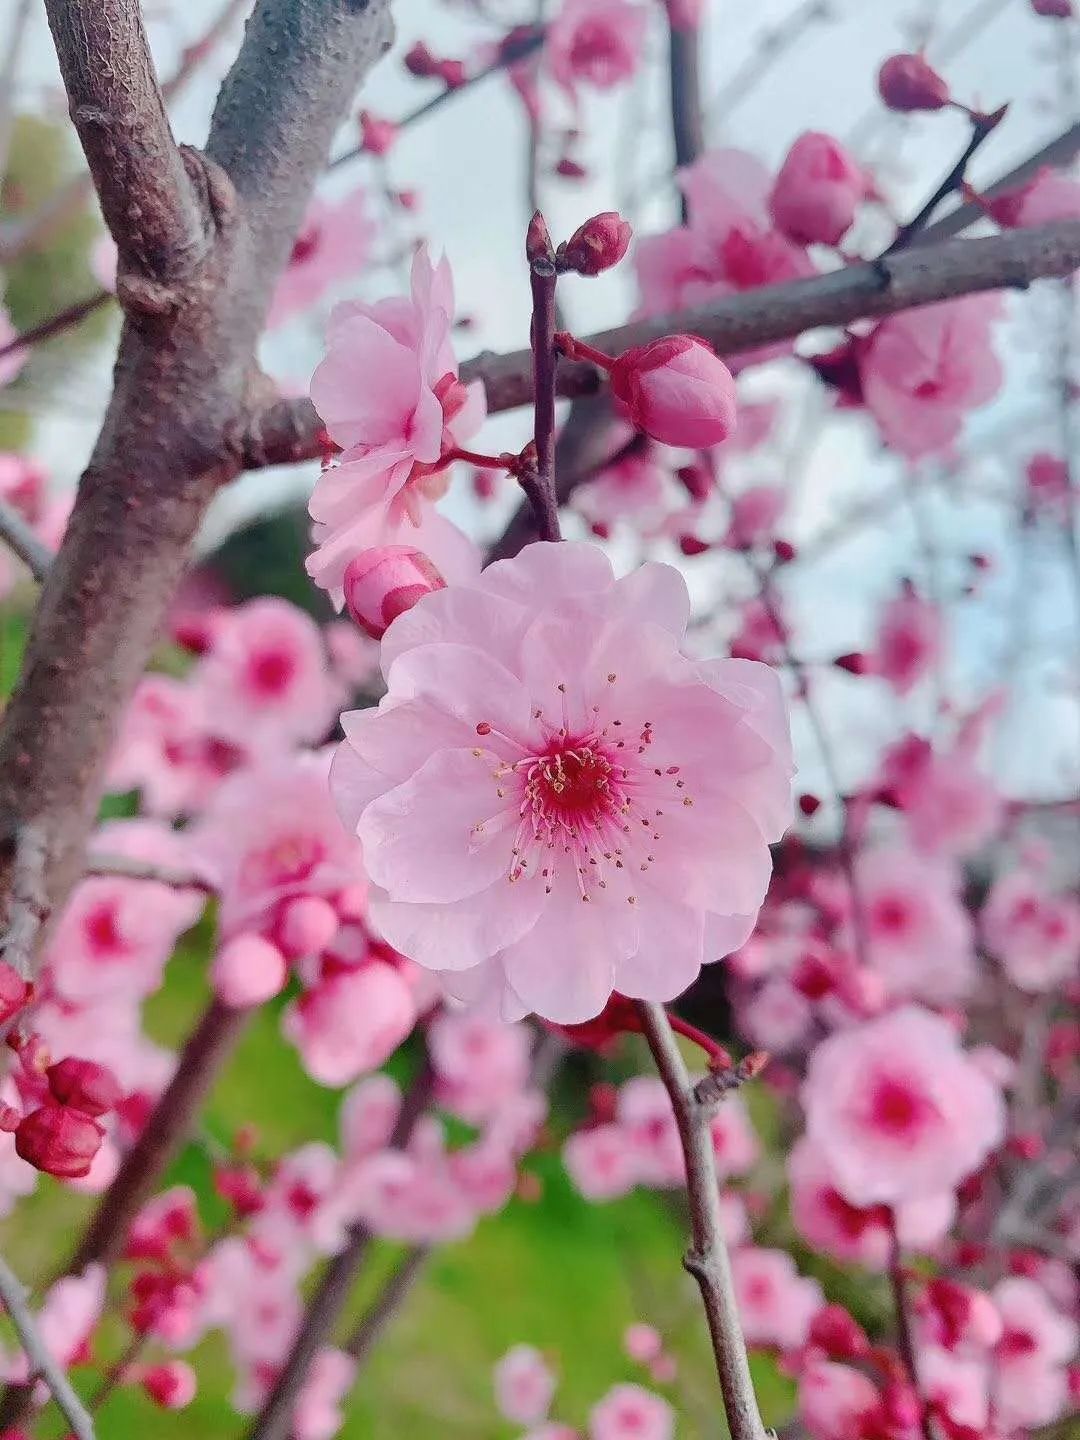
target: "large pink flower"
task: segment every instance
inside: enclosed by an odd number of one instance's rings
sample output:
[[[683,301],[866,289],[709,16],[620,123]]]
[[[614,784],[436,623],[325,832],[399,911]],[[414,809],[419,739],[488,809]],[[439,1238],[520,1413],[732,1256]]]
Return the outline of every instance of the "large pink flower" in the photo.
[[[958,437],[967,414],[992,399],[1001,387],[1003,370],[991,343],[991,325],[1001,312],[1001,301],[997,296],[974,295],[912,310],[883,320],[859,347],[859,369],[865,403],[877,422],[885,444],[910,460],[946,450]]]
[[[352,301],[334,308],[327,333],[328,353],[311,380],[311,396],[332,440],[343,448],[340,461],[321,475],[309,503],[316,549],[307,562],[308,573],[340,603],[342,580],[347,563],[362,550],[385,544],[409,543],[427,554],[447,581],[471,577],[480,565],[474,545],[432,506],[446,489],[446,475],[436,467],[444,452],[470,438],[485,416],[483,384],[461,385],[450,339],[454,308],[452,279],[445,259],[435,268],[422,247],[413,260],[411,298],[390,297],[370,305]]]
[[[843,1197],[855,1206],[891,1205],[937,1196],[976,1170],[1004,1136],[1004,1112],[1000,1092],[959,1046],[954,1031],[943,1018],[911,1005],[828,1038],[812,1055],[802,1093],[809,1138],[816,1144]]]
[[[667,1000],[684,990],[705,963],[722,957],[747,939],[771,871],[768,847],[789,822],[791,756],[787,722],[777,677],[762,665],[735,661],[692,662],[680,650],[690,605],[678,571],[652,563],[616,583],[608,559],[591,544],[534,544],[517,558],[491,566],[476,583],[436,591],[393,623],[382,642],[388,693],[377,709],[347,714],[331,781],[343,819],[360,838],[376,894],[372,918],[397,950],[442,975],[451,992],[489,1002],[508,1019],[534,1012],[561,1023],[579,1022],[598,1014],[615,987],[629,996]]]

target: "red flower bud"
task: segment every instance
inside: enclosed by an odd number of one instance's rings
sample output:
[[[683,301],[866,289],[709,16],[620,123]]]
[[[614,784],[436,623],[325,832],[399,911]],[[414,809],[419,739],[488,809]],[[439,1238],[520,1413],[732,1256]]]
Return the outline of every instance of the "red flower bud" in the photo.
[[[610,373],[612,392],[626,407],[634,427],[664,443],[692,448],[704,448],[721,443],[734,431],[736,423],[736,400],[734,380],[725,364],[705,342],[693,335],[672,335],[626,351],[613,362]]]
[[[947,82],[933,70],[920,54],[902,53],[889,57],[881,66],[878,77],[878,91],[888,109],[900,112],[939,110],[949,102],[950,94]]]
[[[802,793],[798,798],[798,804],[800,811],[805,817],[809,818],[813,816],[821,806],[821,800],[816,796],[810,793]]]
[[[689,534],[684,534],[678,538],[679,549],[684,556],[692,558],[709,551],[711,547],[709,543]]]
[[[377,156],[385,155],[390,149],[397,138],[398,128],[393,121],[376,117],[369,110],[361,110],[359,117],[361,140],[360,149]]]
[[[411,74],[418,78],[425,78],[434,74],[437,61],[422,39],[416,42],[406,53],[404,57],[404,65]]]
[[[818,1311],[811,1323],[809,1335],[810,1343],[819,1347],[831,1358],[841,1360],[855,1360],[865,1358],[870,1352],[869,1341],[863,1329],[840,1304],[828,1304]]]
[[[559,250],[565,268],[585,276],[595,276],[613,267],[625,256],[633,233],[631,226],[616,211],[607,211],[593,216],[578,228]]]
[[[147,1367],[142,1373],[142,1386],[151,1399],[161,1407],[172,1410],[182,1409],[190,1404],[196,1393],[197,1386],[194,1372],[186,1362],[174,1360]]]
[[[123,1091],[110,1069],[90,1060],[70,1056],[50,1066],[46,1072],[50,1091],[59,1104],[70,1107],[92,1117],[97,1117],[115,1109],[123,1097]]]
[[[555,167],[555,173],[564,178],[575,180],[580,180],[586,178],[588,173],[584,166],[570,157],[565,155],[560,158]]]
[[[776,539],[773,543],[773,552],[778,564],[787,564],[794,560],[797,554],[796,547],[789,541],[782,539]]]
[[[95,1120],[78,1110],[59,1104],[48,1102],[22,1119],[16,1131],[15,1140],[18,1155],[37,1169],[64,1179],[79,1179],[87,1175],[104,1139],[104,1130]]]
[[[836,667],[854,675],[862,675],[867,673],[868,665],[867,657],[860,652],[850,652],[835,658],[834,663]]]
[[[0,1024],[4,1024],[24,1008],[30,998],[31,987],[9,963],[0,961]]]
[[[371,637],[379,639],[394,620],[428,594],[445,587],[445,580],[427,556],[413,547],[392,544],[365,551],[354,557],[346,569],[343,584],[346,605],[352,618]]]

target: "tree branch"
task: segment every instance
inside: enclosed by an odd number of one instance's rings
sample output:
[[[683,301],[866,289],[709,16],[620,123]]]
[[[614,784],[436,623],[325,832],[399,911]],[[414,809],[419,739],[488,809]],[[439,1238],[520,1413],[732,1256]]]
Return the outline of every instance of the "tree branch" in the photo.
[[[640,1001],[635,1003],[656,1065],[673,1106],[686,1165],[692,1241],[683,1263],[699,1284],[708,1324],[731,1440],[767,1440],[756,1401],[736,1302],[720,1210],[720,1196],[710,1124],[714,1106],[699,1102],[667,1016],[661,1005]]]
[[[292,1413],[313,1359],[330,1338],[349,1297],[372,1238],[370,1231],[361,1224],[350,1226],[346,1247],[331,1259],[305,1312],[298,1335],[273,1390],[249,1432],[249,1440],[284,1440],[289,1433]],[[401,1149],[406,1145],[431,1096],[433,1073],[426,1060],[406,1095],[389,1144],[390,1148]]]
[[[930,246],[914,244],[901,254],[783,285],[760,287],[701,307],[640,321],[585,337],[588,344],[612,354],[674,332],[694,333],[708,341],[722,355],[738,354],[775,340],[793,339],[810,328],[845,325],[858,319],[877,318],[970,293],[1006,288],[1025,288],[1036,279],[1070,274],[1080,266],[1080,221],[1067,220],[1036,228]],[[321,422],[309,400],[277,400],[256,417],[243,445],[245,461],[252,465],[291,463],[320,456]],[[461,381],[483,380],[490,414],[532,403],[531,350],[522,350],[500,355],[485,352],[461,366]],[[568,398],[599,393],[605,380],[599,369],[587,362],[563,363],[558,367],[557,394]]]
[[[27,567],[36,581],[43,582],[54,557],[52,552],[37,536],[18,511],[5,502],[0,502],[0,537]]]
[[[345,1341],[343,1348],[357,1363],[358,1373],[422,1273],[430,1257],[432,1246],[420,1244],[410,1247],[396,1266],[371,1304]]]
[[[44,1381],[72,1433],[79,1440],[94,1440],[94,1425],[91,1417],[73,1388],[65,1372],[46,1345],[27,1306],[27,1291],[4,1259],[0,1256],[0,1299],[10,1318],[28,1362],[31,1375]]]
[[[883,254],[891,256],[911,245],[944,199],[950,194],[960,190],[969,164],[973,157],[1005,117],[1008,106],[1002,106],[990,115],[973,115],[971,136],[967,145],[956,162],[913,218],[899,229],[895,237]]]
[[[212,894],[216,886],[205,876],[198,871],[143,861],[130,856],[115,854],[91,854],[87,859],[84,874],[88,876],[116,876],[155,883],[179,889],[193,889]]]

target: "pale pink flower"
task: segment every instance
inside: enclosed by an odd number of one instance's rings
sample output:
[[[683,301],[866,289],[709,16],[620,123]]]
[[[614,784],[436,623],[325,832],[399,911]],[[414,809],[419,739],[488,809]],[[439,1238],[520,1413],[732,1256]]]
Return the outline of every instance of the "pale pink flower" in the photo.
[[[1065,1410],[1069,1398],[1066,1366],[1077,1353],[1078,1331],[1076,1323],[1056,1308],[1036,1282],[1019,1276],[1002,1279],[991,1293],[1003,1323],[1003,1332],[994,1353],[994,1393],[995,1415],[999,1423],[1008,1430],[1041,1426],[1055,1421]]]
[[[248,1233],[254,1244],[270,1253],[333,1253],[345,1243],[345,1237],[335,1203],[342,1164],[333,1148],[320,1142],[311,1142],[282,1157],[263,1193],[263,1206],[251,1223]]]
[[[1080,962],[1080,904],[1070,896],[1049,894],[1044,881],[1029,869],[1018,868],[1003,873],[994,882],[980,915],[980,929],[986,949],[999,960],[1012,983],[1026,991],[1036,993],[1052,990],[1075,973]]]
[[[216,745],[210,739],[206,695],[198,684],[151,672],[141,679],[124,717],[107,767],[106,786],[110,791],[139,790],[143,809],[153,815],[171,818],[199,811],[228,772],[242,761],[243,751],[232,746]]]
[[[663,1339],[659,1331],[651,1325],[639,1322],[629,1325],[623,1334],[623,1348],[630,1359],[640,1364],[647,1364],[659,1358],[663,1353],[664,1348]]]
[[[412,1030],[418,1016],[412,990],[398,968],[377,960],[350,970],[333,973],[295,999],[282,1015],[282,1032],[297,1048],[308,1074],[322,1085],[342,1086],[382,1064]]]
[[[621,1197],[629,1193],[638,1182],[637,1155],[629,1137],[621,1126],[608,1123],[578,1130],[567,1139],[562,1154],[568,1174],[579,1192],[589,1201],[604,1201]]]
[[[602,90],[609,89],[631,78],[640,64],[648,19],[645,7],[625,0],[564,0],[549,26],[544,51],[546,64],[553,78],[567,91],[574,95],[579,84],[587,84]]]
[[[783,657],[787,636],[782,617],[777,612],[775,604],[767,605],[761,598],[754,597],[744,603],[739,611],[739,628],[730,640],[730,651],[733,656],[754,661],[766,661],[775,663]]]
[[[1001,225],[1008,228],[1041,225],[1063,220],[1080,219],[1080,182],[1063,171],[1044,165],[1032,179],[1021,186],[994,197],[989,201],[987,208],[992,217]]]
[[[736,1251],[732,1258],[732,1274],[744,1335],[749,1345],[774,1347],[783,1350],[794,1349],[805,1343],[813,1316],[826,1303],[818,1281],[799,1276],[794,1260],[784,1251],[748,1246]]]
[[[285,958],[278,948],[260,936],[241,932],[227,941],[216,953],[211,970],[211,982],[218,998],[226,1005],[236,1009],[243,1009],[260,1005],[277,995],[284,988],[288,974]]]
[[[437,1094],[440,1104],[469,1122],[477,1123],[496,1113],[508,1097],[525,1088],[529,1079],[531,1039],[527,1027],[490,1021],[481,1016],[446,1012],[437,1017],[429,1027],[427,1035],[430,1059],[437,1077]]]
[[[912,592],[906,592],[888,602],[882,609],[875,649],[870,658],[873,673],[880,675],[900,695],[906,695],[921,678],[940,664],[944,648],[944,625],[940,608]]]
[[[615,988],[631,996],[666,1000],[681,992],[701,967],[745,941],[769,883],[768,842],[780,836],[790,816],[790,745],[779,685],[773,672],[747,662],[687,660],[678,648],[689,613],[685,584],[674,569],[652,564],[615,583],[608,559],[592,545],[532,544],[518,558],[492,565],[474,585],[432,593],[393,624],[382,642],[389,692],[377,709],[348,714],[331,781],[345,823],[360,837],[371,878],[381,891],[372,900],[372,920],[397,951],[442,974],[451,992],[490,1004],[507,1019],[532,1011],[561,1023],[579,1022],[598,1014]]]
[[[855,1206],[896,1205],[908,1200],[938,1196],[976,1170],[1004,1138],[1004,1110],[1000,1092],[960,1048],[954,1030],[942,1018],[913,1005],[828,1037],[812,1054],[802,1092],[808,1135],[819,1149],[840,1193]]]
[[[648,533],[675,507],[677,500],[669,475],[657,461],[655,449],[650,447],[642,451],[635,451],[601,470],[596,477],[574,490],[573,505],[594,527],[599,527],[605,532],[623,524],[630,524],[640,533]]]
[[[923,853],[961,857],[971,854],[990,838],[1000,821],[1003,803],[1000,793],[962,746],[948,751],[935,750],[930,743],[911,736],[886,755],[882,771],[883,783],[891,790],[904,815],[911,842]]]
[[[452,280],[446,260],[434,268],[422,247],[413,261],[411,298],[392,297],[369,306],[355,301],[335,307],[327,331],[328,353],[311,380],[311,397],[332,439],[344,450],[337,464],[322,472],[309,506],[317,550],[308,558],[308,573],[340,603],[344,571],[355,554],[381,545],[408,544],[425,553],[448,582],[467,578],[480,568],[477,548],[432,505],[446,491],[447,475],[436,466],[444,452],[470,439],[486,414],[482,384],[461,385],[450,339],[454,307]]]
[[[379,677],[379,644],[359,630],[348,620],[337,620],[329,623],[322,631],[333,673],[347,690],[368,689]]]
[[[321,740],[329,733],[338,695],[329,673],[327,657],[317,625],[304,611],[277,596],[254,599],[225,613],[216,629],[212,649],[201,662],[198,680],[205,689],[211,709],[209,719],[213,733],[248,746],[283,746]]]
[[[145,997],[160,987],[165,966],[181,934],[195,923],[206,899],[201,890],[115,876],[88,876],[77,885],[50,936],[46,954],[47,972],[53,989],[67,1002],[85,1003],[109,996]],[[95,833],[95,849],[104,856],[115,855],[146,862],[183,867],[187,848],[181,837],[149,819],[107,822]]]
[[[885,983],[889,995],[945,1004],[969,994],[975,982],[974,933],[971,920],[959,897],[957,878],[950,863],[919,855],[912,851],[883,847],[862,852],[856,863],[858,910],[850,924],[863,926],[870,964]]]
[[[673,1440],[675,1429],[675,1411],[662,1397],[638,1385],[625,1383],[613,1386],[589,1414],[588,1440]]]
[[[445,585],[445,581],[427,557],[420,551],[408,546],[382,546],[356,554],[346,568],[342,581],[345,604],[351,617],[363,631],[373,639],[380,639],[391,622],[426,594]]]
[[[219,924],[225,938],[242,931],[270,928],[282,904],[295,897],[317,895],[330,899],[365,883],[360,850],[354,839],[343,832],[334,810],[327,783],[326,753],[296,755],[262,763],[231,778],[221,788],[191,834],[191,853],[197,856],[220,897]]]
[[[853,1367],[828,1361],[815,1356],[799,1374],[798,1415],[813,1440],[863,1440],[868,1431],[868,1422],[876,1416],[880,1406],[879,1394],[871,1380]]]
[[[778,1053],[798,1047],[806,1038],[813,1023],[813,1008],[805,996],[784,977],[776,976],[766,981],[747,1002],[739,1007],[740,1029],[753,1044],[772,1053]]]
[[[771,217],[779,229],[798,244],[819,243],[836,246],[853,222],[856,210],[866,191],[866,181],[860,166],[838,141],[825,133],[809,131],[799,136],[792,145],[779,171],[769,199]]]
[[[347,1162],[361,1159],[388,1146],[401,1109],[401,1091],[396,1082],[388,1075],[376,1074],[363,1079],[350,1089],[342,1106],[339,1122],[342,1154]]]
[[[547,1416],[556,1389],[556,1378],[540,1351],[530,1345],[520,1344],[511,1348],[496,1365],[494,1371],[494,1387],[497,1408],[503,1417],[518,1424],[532,1425],[544,1420]]]
[[[927,1346],[918,1351],[918,1367],[920,1393],[939,1416],[946,1417],[952,1425],[968,1427],[979,1434],[986,1427],[990,1413],[990,1378],[984,1357],[959,1355],[934,1346]]]
[[[337,200],[330,201],[317,197],[312,201],[293,246],[288,262],[275,290],[266,327],[272,329],[312,308],[343,280],[356,276],[368,264],[376,228],[370,217],[368,194],[362,187]]]
[[[294,1440],[332,1440],[344,1423],[343,1403],[349,1394],[356,1372],[356,1361],[344,1352],[333,1348],[324,1348],[315,1356],[297,1400],[293,1416],[291,1433]]]
[[[991,342],[991,326],[1002,310],[999,296],[973,295],[893,315],[880,322],[857,349],[863,398],[888,447],[909,460],[944,451],[958,438],[967,415],[993,398],[1001,387],[1003,371]]]
[[[887,1269],[892,1248],[892,1221],[885,1205],[862,1207],[851,1204],[838,1190],[820,1146],[805,1135],[796,1144],[787,1160],[792,1220],[801,1236],[816,1249],[844,1263],[855,1263],[878,1273]],[[956,1199],[950,1190],[939,1194],[897,1203],[893,1215],[904,1252],[926,1252],[946,1236],[956,1214]]]
[[[235,1362],[242,1368],[262,1364],[277,1365],[285,1358],[303,1311],[297,1281],[307,1258],[298,1251],[274,1253],[237,1235],[218,1241],[201,1270],[202,1307],[199,1319],[204,1328],[224,1328]]]
[[[787,504],[788,495],[785,487],[773,485],[758,485],[749,487],[731,499],[729,528],[723,542],[733,548],[748,548],[773,538],[777,523]]]
[[[456,1181],[441,1149],[427,1152],[414,1144],[409,1152],[386,1150],[355,1165],[348,1183],[347,1202],[353,1216],[387,1239],[410,1243],[441,1243],[464,1239],[473,1232],[478,1214],[468,1195]]]

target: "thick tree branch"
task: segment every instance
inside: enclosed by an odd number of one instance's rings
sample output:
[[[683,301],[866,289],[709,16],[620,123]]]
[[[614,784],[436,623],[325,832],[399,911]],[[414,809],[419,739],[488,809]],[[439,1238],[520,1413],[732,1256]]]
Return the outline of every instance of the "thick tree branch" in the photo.
[[[83,147],[107,225],[119,249],[119,271],[166,283],[191,273],[204,254],[212,237],[197,185],[198,167],[189,164],[173,139],[136,0],[47,0],[47,13],[69,99],[70,114]]]
[[[1062,221],[1047,226],[931,246],[915,245],[895,257],[855,265],[810,279],[743,292],[702,307],[641,321],[584,337],[589,344],[613,354],[673,332],[693,333],[707,340],[722,355],[745,352],[772,341],[795,338],[810,328],[845,325],[861,318],[877,318],[966,294],[1003,288],[1025,288],[1035,279],[1072,274],[1080,265],[1080,221]],[[278,400],[257,417],[244,443],[245,462],[252,466],[295,462],[319,457],[321,424],[309,400]],[[462,381],[483,380],[491,414],[533,403],[530,349],[499,355],[485,352],[461,367]],[[561,363],[556,388],[563,398],[597,394],[605,381],[600,371],[590,363]]]
[[[335,130],[363,74],[390,42],[389,0],[260,0],[214,115],[207,158],[174,150],[132,0],[48,0],[72,108],[121,253],[120,297],[128,312],[118,354],[114,392],[60,550],[41,594],[19,681],[0,725],[0,841],[10,841],[31,822],[48,848],[47,891],[54,912],[79,873],[82,848],[97,805],[101,773],[122,710],[145,666],[199,523],[216,490],[242,468],[237,439],[247,427],[252,398],[253,354],[271,297]],[[7,909],[11,868],[0,859],[0,908]]]
[[[642,1025],[661,1078],[671,1098],[686,1164],[692,1243],[683,1263],[699,1284],[708,1324],[731,1440],[767,1440],[756,1401],[735,1297],[729,1258],[723,1234],[719,1189],[710,1124],[715,1105],[699,1101],[663,1006],[648,1002],[636,1002]]]
[[[30,1375],[43,1380],[72,1433],[79,1440],[94,1440],[93,1421],[71,1384],[64,1370],[44,1342],[27,1304],[27,1290],[0,1256],[0,1299],[14,1327],[21,1346],[27,1359]]]

